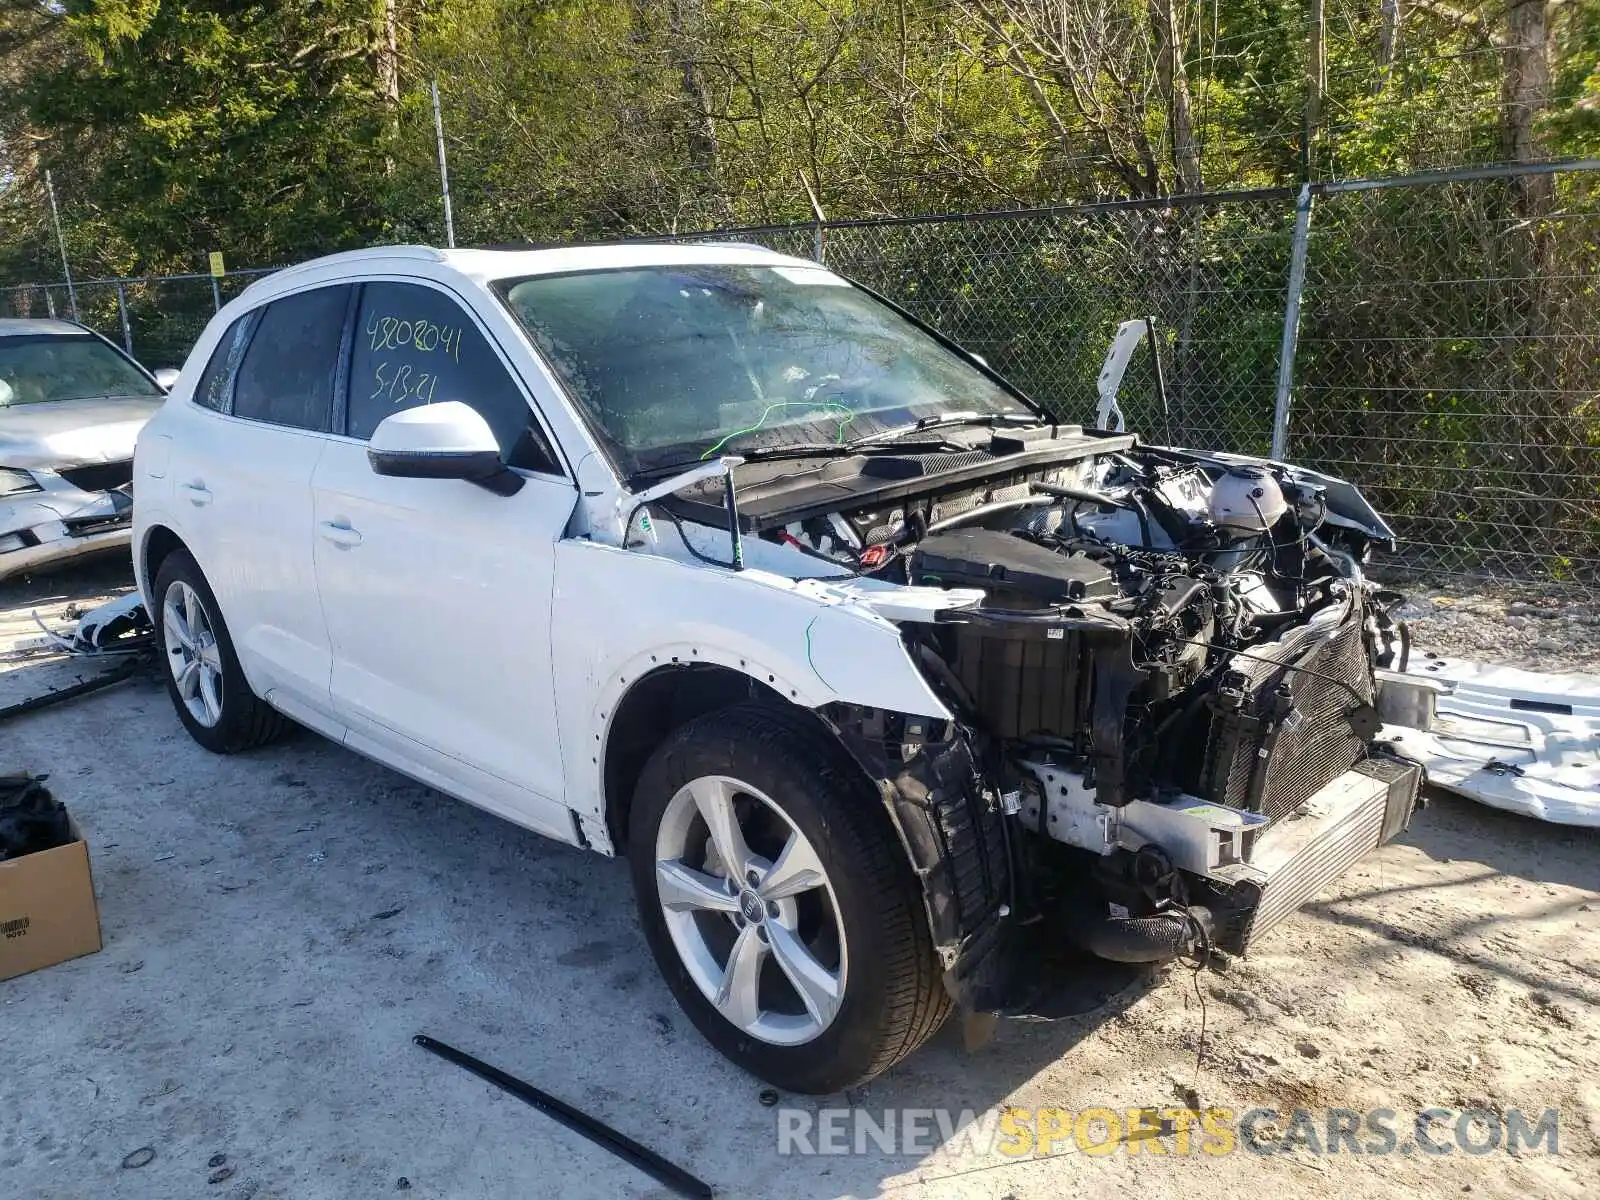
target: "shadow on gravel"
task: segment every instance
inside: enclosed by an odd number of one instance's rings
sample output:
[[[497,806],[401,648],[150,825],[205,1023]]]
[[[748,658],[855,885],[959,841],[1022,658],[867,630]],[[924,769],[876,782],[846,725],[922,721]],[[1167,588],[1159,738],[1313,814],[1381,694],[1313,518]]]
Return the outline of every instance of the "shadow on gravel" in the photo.
[[[1486,869],[1467,876],[1454,876],[1441,882],[1375,888],[1328,901],[1313,901],[1303,911],[1331,923],[1379,934],[1382,939],[1364,957],[1374,957],[1393,944],[1413,946],[1542,992],[1556,994],[1590,1005],[1600,1005],[1600,982],[1590,985],[1561,978],[1538,967],[1543,961],[1536,952],[1514,962],[1503,954],[1486,952],[1473,945],[1478,939],[1496,934],[1504,918],[1498,911],[1444,921],[1429,929],[1404,928],[1357,910],[1366,902],[1407,893],[1420,905],[1428,903],[1428,892],[1485,884],[1499,877],[1580,889],[1585,895],[1556,900],[1537,912],[1521,914],[1521,920],[1577,915],[1600,894],[1600,830],[1556,825],[1497,810],[1452,795],[1436,793],[1398,842],[1414,846],[1441,863],[1479,863]]]

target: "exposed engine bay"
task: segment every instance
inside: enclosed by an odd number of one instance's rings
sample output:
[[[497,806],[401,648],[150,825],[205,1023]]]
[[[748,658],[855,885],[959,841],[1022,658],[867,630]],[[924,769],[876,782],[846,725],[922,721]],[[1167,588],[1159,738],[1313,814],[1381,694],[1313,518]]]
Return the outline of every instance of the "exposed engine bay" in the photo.
[[[981,600],[900,624],[908,650],[972,742],[976,795],[996,809],[1017,905],[1032,912],[1066,911],[1080,942],[1105,957],[1145,962],[1214,946],[1239,951],[1410,820],[1422,771],[1377,745],[1379,673],[1405,664],[1406,634],[1386,613],[1398,599],[1363,576],[1370,550],[1393,540],[1388,526],[1347,483],[1272,461],[1146,446],[1132,436],[1042,424],[1031,428],[945,430],[798,469],[793,461],[747,464],[737,476],[740,535],[791,551],[810,574],[981,593]],[[712,480],[667,502],[668,515],[715,526],[728,497]]]

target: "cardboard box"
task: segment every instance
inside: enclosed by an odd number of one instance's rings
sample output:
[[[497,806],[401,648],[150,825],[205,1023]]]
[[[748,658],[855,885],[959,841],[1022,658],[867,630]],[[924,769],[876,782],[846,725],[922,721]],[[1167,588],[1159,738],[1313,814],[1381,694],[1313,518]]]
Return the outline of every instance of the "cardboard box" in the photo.
[[[101,950],[102,942],[88,849],[74,820],[69,825],[75,840],[67,845],[0,862],[0,981]]]

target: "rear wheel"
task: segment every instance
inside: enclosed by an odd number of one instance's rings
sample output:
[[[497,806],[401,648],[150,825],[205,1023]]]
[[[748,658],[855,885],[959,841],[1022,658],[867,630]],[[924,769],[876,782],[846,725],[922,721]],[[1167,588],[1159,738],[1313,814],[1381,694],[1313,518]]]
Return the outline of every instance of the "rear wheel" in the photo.
[[[655,959],[681,1005],[703,1035],[736,1064],[783,1089],[826,1094],[863,1082],[912,1053],[935,1032],[950,1011],[914,877],[874,790],[820,727],[801,714],[750,705],[709,714],[683,727],[655,752],[641,776],[631,814],[629,850],[641,919]]]
[[[194,559],[186,550],[175,550],[161,562],[152,588],[157,610],[152,615],[170,696],[181,722],[196,742],[216,753],[232,753],[271,742],[287,728],[285,719],[250,691],[214,595]]]

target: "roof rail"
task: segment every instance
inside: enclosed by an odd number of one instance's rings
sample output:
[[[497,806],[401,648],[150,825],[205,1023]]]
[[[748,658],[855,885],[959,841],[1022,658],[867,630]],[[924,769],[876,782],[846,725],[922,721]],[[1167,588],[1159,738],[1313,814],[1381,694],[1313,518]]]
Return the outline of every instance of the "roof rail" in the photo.
[[[280,276],[331,263],[354,263],[375,258],[405,258],[442,263],[445,259],[443,252],[431,246],[407,244],[373,246],[325,255],[286,267],[274,274]]]

